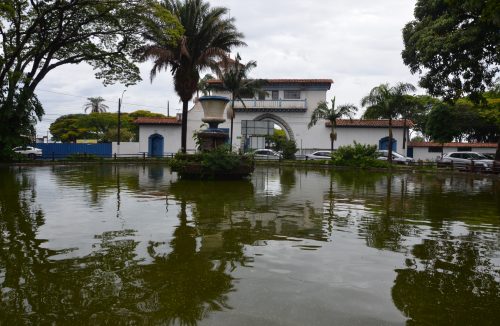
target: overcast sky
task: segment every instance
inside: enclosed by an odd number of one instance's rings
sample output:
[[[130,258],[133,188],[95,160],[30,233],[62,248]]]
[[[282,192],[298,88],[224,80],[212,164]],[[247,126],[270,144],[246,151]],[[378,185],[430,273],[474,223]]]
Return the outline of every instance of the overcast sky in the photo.
[[[257,67],[251,72],[251,77],[260,78],[329,78],[335,81],[327,95],[328,100],[336,95],[337,104],[352,103],[359,106],[360,99],[375,86],[387,82],[391,84],[402,81],[417,84],[418,76],[413,76],[402,62],[401,53],[403,46],[401,31],[405,24],[413,19],[413,9],[417,0],[210,0],[211,6],[224,6],[230,9],[230,15],[235,18],[237,27],[245,36],[247,47],[237,48],[232,53],[239,52],[243,61],[257,60]],[[72,113],[83,113],[83,107],[87,97],[101,96],[106,99],[111,112],[117,111],[118,99],[126,88],[120,85],[104,87],[100,81],[95,79],[93,69],[84,64],[63,67],[50,73],[37,89],[37,93],[44,106],[46,114],[37,127],[38,136],[46,135],[49,125],[60,115]],[[124,95],[123,112],[144,109],[165,114],[170,101],[170,115],[180,111],[179,99],[174,90],[172,78],[169,71],[159,74],[151,84],[149,79],[150,63],[141,64],[142,83],[128,87]]]

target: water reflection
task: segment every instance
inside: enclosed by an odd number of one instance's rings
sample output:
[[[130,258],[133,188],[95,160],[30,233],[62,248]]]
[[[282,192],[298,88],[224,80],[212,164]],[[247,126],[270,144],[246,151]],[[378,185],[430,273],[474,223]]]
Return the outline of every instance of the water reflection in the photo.
[[[254,277],[266,283],[266,290],[290,307],[294,301],[285,294],[285,280],[312,299],[343,307],[342,312],[353,317],[362,313],[360,305],[343,306],[332,298],[343,289],[360,287],[359,301],[370,297],[369,289],[383,275],[394,281],[386,287],[387,298],[410,324],[491,324],[499,318],[500,288],[500,182],[493,178],[412,174],[392,175],[354,171],[302,171],[294,169],[257,169],[251,180],[219,182],[180,180],[164,166],[102,166],[28,169],[0,169],[0,324],[120,323],[193,325],[237,311],[245,315],[246,306],[235,298],[246,295],[244,283]],[[270,271],[301,275],[267,282]],[[280,268],[271,267],[263,251],[254,248],[274,249],[271,260],[279,260]],[[333,282],[329,279],[348,280],[358,268],[366,272],[354,283]],[[335,320],[335,316],[323,315],[316,320]],[[376,323],[396,322],[379,316]],[[320,295],[317,287],[331,289]],[[281,315],[282,322],[294,322]],[[337,274],[330,276],[333,267]]]

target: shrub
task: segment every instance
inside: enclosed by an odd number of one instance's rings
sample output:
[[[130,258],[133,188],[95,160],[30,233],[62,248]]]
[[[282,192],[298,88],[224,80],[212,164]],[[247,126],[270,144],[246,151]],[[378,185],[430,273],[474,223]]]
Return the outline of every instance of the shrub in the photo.
[[[377,151],[377,146],[373,145],[360,144],[354,141],[354,145],[344,146],[339,147],[333,154],[332,157],[333,164],[339,166],[348,166],[365,168],[368,167],[388,167],[388,163],[377,159],[378,156]]]

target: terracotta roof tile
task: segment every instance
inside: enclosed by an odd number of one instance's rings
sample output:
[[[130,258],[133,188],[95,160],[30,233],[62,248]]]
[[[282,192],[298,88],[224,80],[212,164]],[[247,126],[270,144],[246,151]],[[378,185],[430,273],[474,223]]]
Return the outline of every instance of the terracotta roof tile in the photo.
[[[388,128],[389,124],[389,120],[385,120],[383,119],[379,120],[357,119],[349,120],[351,119],[337,119],[337,127],[345,127],[368,128]],[[404,120],[392,120],[392,128],[404,128]],[[412,121],[406,120],[406,127],[409,128],[413,127],[414,125]],[[325,122],[326,128],[331,126],[330,120]]]
[[[497,144],[495,143],[465,143],[452,142],[448,143],[444,143],[443,146],[446,147],[453,147],[460,148],[464,147],[481,148],[497,148]],[[429,142],[409,142],[407,147],[441,147],[442,145],[441,143]]]
[[[163,118],[143,117],[138,117],[134,122],[135,124],[150,125],[181,125],[181,121],[176,118],[168,117],[170,118]]]
[[[266,80],[268,84],[306,84],[310,85],[323,84],[332,84],[335,82],[331,79],[264,79]],[[220,84],[221,80],[217,79],[213,79],[208,81],[209,84]]]

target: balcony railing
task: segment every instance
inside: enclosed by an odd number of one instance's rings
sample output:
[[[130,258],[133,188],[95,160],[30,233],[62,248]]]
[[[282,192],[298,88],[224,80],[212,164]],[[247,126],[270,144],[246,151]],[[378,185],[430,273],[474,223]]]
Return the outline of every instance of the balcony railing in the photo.
[[[247,110],[258,111],[265,110],[290,111],[288,110],[297,111],[303,111],[307,110],[307,99],[293,100],[267,100],[249,99],[247,100],[243,100],[245,106],[239,101],[235,101],[235,109],[239,111],[242,110]]]

